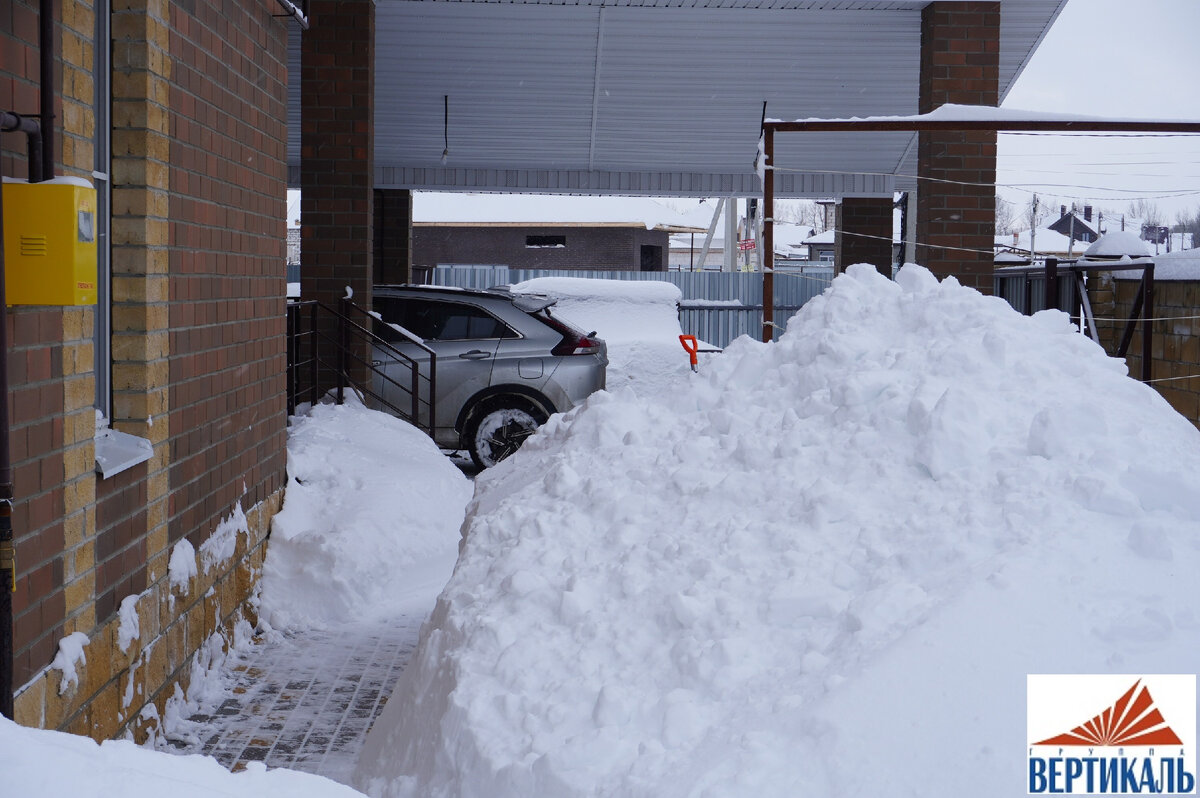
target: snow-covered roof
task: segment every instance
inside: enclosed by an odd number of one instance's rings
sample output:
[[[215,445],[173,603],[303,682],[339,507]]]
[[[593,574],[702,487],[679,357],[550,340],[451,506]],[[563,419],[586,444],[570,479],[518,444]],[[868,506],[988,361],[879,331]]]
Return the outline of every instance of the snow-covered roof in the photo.
[[[814,230],[813,226],[794,223],[776,222],[773,226],[773,240],[776,247],[794,247],[808,244]]]
[[[642,197],[560,196],[527,194],[456,193],[442,192],[414,192],[413,197],[413,225],[442,224],[552,226],[633,226],[681,232],[706,230],[709,219],[696,223],[707,213],[711,219],[711,213],[700,206],[681,211],[659,199]]]
[[[1151,258],[1155,266],[1153,278],[1157,281],[1200,281],[1200,249],[1187,250],[1157,255]],[[1141,278],[1141,271],[1122,271],[1113,273],[1114,279],[1135,280]]]
[[[1044,227],[1037,230],[1033,241],[1037,254],[1065,255],[1069,252],[1076,255],[1082,255],[1086,244],[1075,239],[1073,247],[1070,237]],[[1028,252],[1030,245],[1030,231],[1023,231],[1015,235],[996,235],[995,240],[997,248],[1010,248],[1019,251]]]
[[[1135,258],[1152,254],[1146,244],[1137,233],[1130,231],[1115,231],[1102,236],[1085,249],[1083,256],[1091,258],[1117,258],[1126,256]]]
[[[1117,118],[1088,115],[1024,110],[1006,107],[946,103],[927,113],[906,115],[880,115],[827,118],[821,117],[800,118],[791,121],[806,123],[829,122],[833,123],[850,122],[858,123],[873,122],[977,122],[1000,123],[1041,122],[1078,124],[1080,129],[1086,129],[1087,125],[1116,123],[1147,124],[1198,124],[1197,120],[1164,118],[1154,119]],[[767,119],[766,122],[787,122],[781,119]]]
[[[828,230],[821,233],[815,234],[806,239],[803,243],[811,245],[814,244],[834,244],[836,237],[836,230]]]

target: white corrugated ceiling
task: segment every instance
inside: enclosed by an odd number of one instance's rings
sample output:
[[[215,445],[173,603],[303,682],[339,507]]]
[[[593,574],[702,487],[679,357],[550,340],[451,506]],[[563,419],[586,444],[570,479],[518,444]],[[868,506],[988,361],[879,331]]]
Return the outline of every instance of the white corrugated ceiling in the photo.
[[[768,117],[782,119],[917,113],[921,1],[823,2],[796,0],[643,0],[631,2],[533,2],[437,0],[378,0],[376,10],[375,186],[398,188],[707,196],[761,192],[754,164],[764,100]],[[912,134],[792,134],[776,140],[778,167],[776,187],[781,196],[877,195],[912,186],[916,152]],[[1001,97],[1008,90],[1066,0],[1002,0]],[[299,176],[299,39],[294,37],[290,164],[294,184]],[[446,97],[450,124],[443,128]]]

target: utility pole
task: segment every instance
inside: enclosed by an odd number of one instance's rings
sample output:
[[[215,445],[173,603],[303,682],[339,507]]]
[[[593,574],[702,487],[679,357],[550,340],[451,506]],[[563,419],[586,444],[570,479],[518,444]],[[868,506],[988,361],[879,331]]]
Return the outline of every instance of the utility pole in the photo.
[[[737,271],[738,237],[738,201],[736,195],[728,198],[725,210],[726,218],[724,271],[729,272]]]
[[[1070,260],[1073,255],[1074,235],[1075,217],[1076,207],[1074,202],[1071,207],[1071,216],[1069,226],[1069,239],[1067,256]]]
[[[1030,252],[1029,259],[1031,263],[1035,260],[1035,242],[1036,224],[1038,204],[1038,197],[1035,193],[1031,204]]]

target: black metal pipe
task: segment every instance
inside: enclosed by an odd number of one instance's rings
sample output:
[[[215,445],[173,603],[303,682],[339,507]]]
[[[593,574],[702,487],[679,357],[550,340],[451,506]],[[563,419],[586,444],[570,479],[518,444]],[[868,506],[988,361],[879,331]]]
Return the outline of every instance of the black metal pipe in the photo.
[[[13,695],[13,594],[15,590],[15,552],[12,519],[13,486],[9,443],[8,402],[8,353],[6,304],[3,300],[5,287],[4,239],[3,226],[0,222],[0,715],[11,720],[14,716]],[[3,192],[0,190],[0,219],[3,219]]]
[[[43,179],[43,136],[40,122],[36,119],[9,111],[0,111],[0,132],[17,132],[25,134],[27,138],[27,160],[28,178],[30,182],[39,182]]]
[[[30,182],[39,182],[54,176],[54,102],[55,98],[54,63],[55,51],[53,37],[54,28],[53,7],[53,0],[40,0],[39,13],[39,40],[40,74],[39,78],[41,139],[40,176],[35,180],[33,176],[33,159],[30,160]]]
[[[1058,260],[1055,258],[1047,258],[1045,262],[1045,309],[1058,309],[1059,303],[1058,278]]]
[[[1142,382],[1149,382],[1152,378],[1152,360],[1153,350],[1152,346],[1154,307],[1154,263],[1149,263],[1146,268],[1143,277],[1145,299],[1144,303],[1142,352]]]
[[[290,0],[278,0],[279,4],[283,7],[286,12],[285,16],[290,16],[298,23],[303,30],[309,30],[309,22],[305,10]]]

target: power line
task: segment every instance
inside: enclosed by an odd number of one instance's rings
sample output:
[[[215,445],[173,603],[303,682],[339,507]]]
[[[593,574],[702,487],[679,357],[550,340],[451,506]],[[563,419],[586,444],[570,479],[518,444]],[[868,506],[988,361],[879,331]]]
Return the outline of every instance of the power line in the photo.
[[[1093,191],[1113,191],[1125,193],[1130,196],[1119,197],[1068,195],[1055,192],[1058,196],[1071,199],[1102,201],[1120,201],[1134,198],[1151,199],[1172,199],[1200,195],[1200,189],[1126,189],[1099,187],[1075,184],[975,182],[890,172],[861,171],[820,169],[819,174],[827,174],[853,176],[875,176],[901,178],[952,185],[979,187],[1005,188],[1035,194],[1046,189],[1055,188],[1079,189]],[[789,173],[810,173],[808,169],[773,166],[769,168],[776,172]],[[1151,194],[1150,191],[1168,191],[1162,194]]]
[[[1030,137],[1094,138],[1135,139],[1153,138],[1157,139],[1193,137],[1200,134],[1183,132],[1179,133],[1105,133],[1097,132],[1093,133],[1075,132],[1028,132],[998,131],[998,135]]]
[[[1182,380],[1187,380],[1200,378],[1200,375],[1189,375],[1187,376],[1151,379],[1142,382],[1148,383],[1146,384]]]

